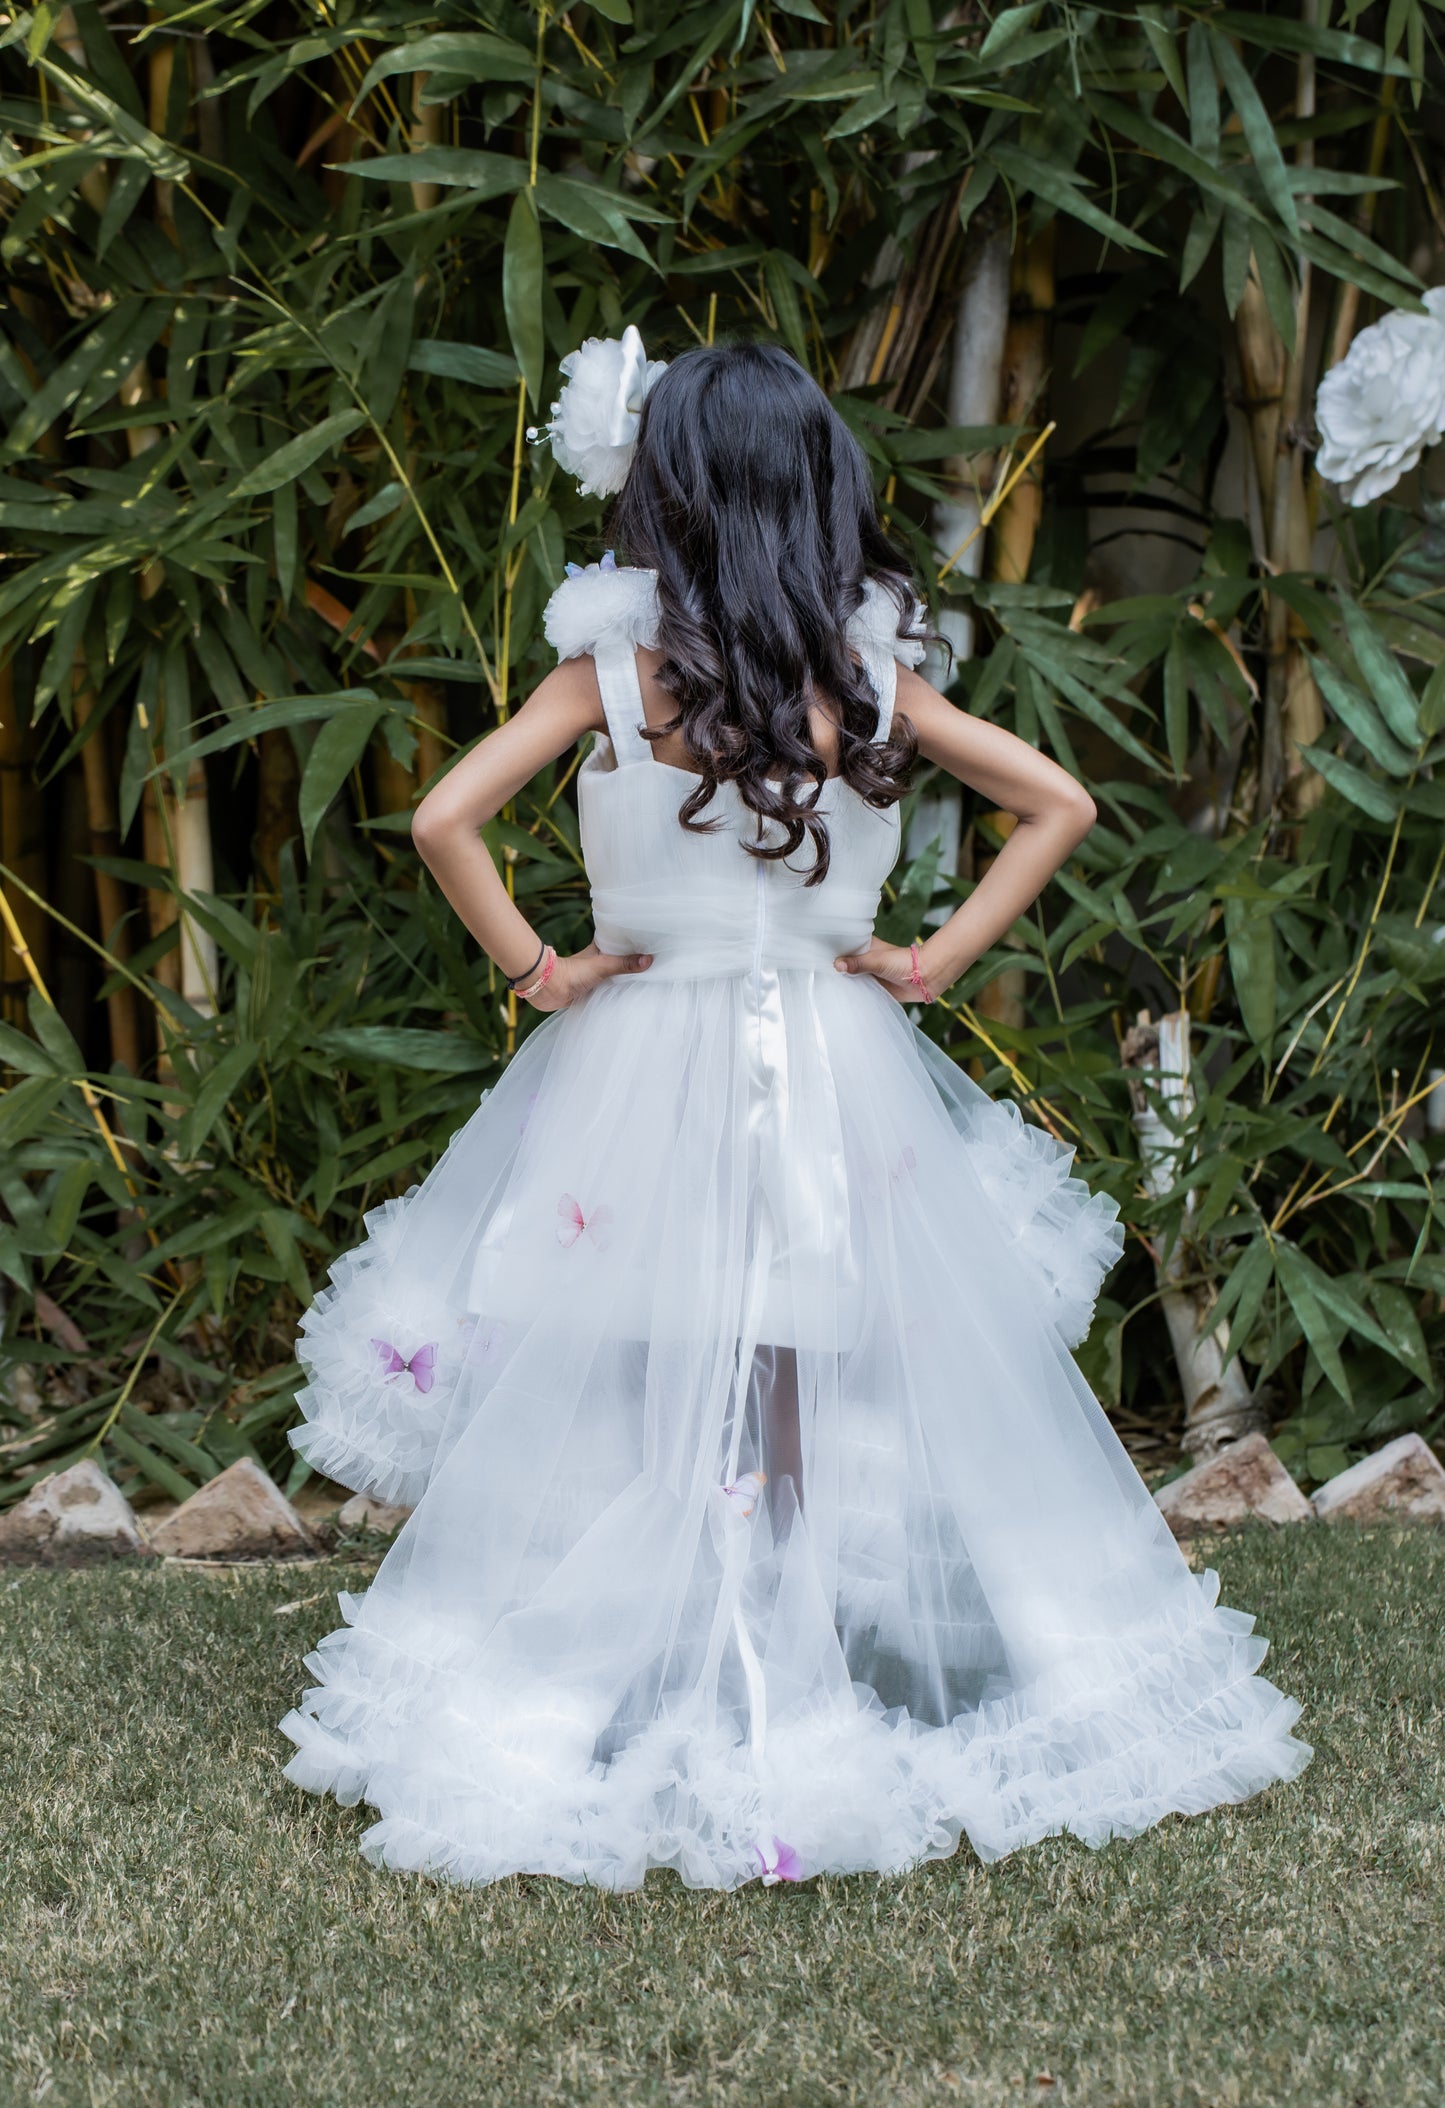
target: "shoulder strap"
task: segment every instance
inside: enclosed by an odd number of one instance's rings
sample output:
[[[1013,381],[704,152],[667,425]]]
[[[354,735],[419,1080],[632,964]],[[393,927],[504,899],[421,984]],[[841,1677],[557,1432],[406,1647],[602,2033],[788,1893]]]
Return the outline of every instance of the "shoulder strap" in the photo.
[[[650,757],[650,750],[639,734],[644,718],[635,652],[656,643],[658,626],[656,575],[652,570],[618,566],[610,555],[585,568],[569,564],[567,576],[549,600],[544,615],[544,632],[562,659],[591,655],[594,660],[608,729],[619,766]]]
[[[648,743],[641,738],[641,730],[645,721],[634,646],[628,641],[605,641],[592,653],[609,734],[618,766],[651,758]]]
[[[925,641],[921,636],[899,633],[899,613],[891,594],[873,578],[864,580],[863,600],[847,624],[847,634],[864,667],[877,698],[880,721],[873,742],[882,744],[889,737],[895,704],[897,664],[901,662],[916,667],[925,652]],[[908,627],[910,633],[921,628],[924,610],[915,599]]]

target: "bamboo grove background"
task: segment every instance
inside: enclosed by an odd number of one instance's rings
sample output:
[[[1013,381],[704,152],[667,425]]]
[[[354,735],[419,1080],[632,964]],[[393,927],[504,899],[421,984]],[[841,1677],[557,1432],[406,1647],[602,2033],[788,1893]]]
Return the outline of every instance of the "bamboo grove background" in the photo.
[[[364,1210],[418,1179],[527,1027],[419,871],[406,816],[448,757],[506,714],[548,663],[539,615],[567,560],[601,553],[601,514],[526,441],[568,348],[636,321],[654,355],[736,331],[788,344],[856,428],[957,654],[951,692],[1087,777],[1102,821],[1042,908],[923,1020],[957,1059],[1080,1149],[1081,1169],[1120,1200],[1132,1234],[1082,1361],[1130,1439],[1198,1453],[1261,1423],[1307,1484],[1406,1427],[1438,1434],[1445,1309],[1440,1140],[1428,1117],[1442,1056],[1445,531],[1413,483],[1370,512],[1344,513],[1311,471],[1313,390],[1361,326],[1443,274],[1435,5],[930,7],[925,0],[608,0],[375,7],[269,0],[127,8],[114,1],[0,17],[0,195],[8,286],[0,329],[0,877],[5,905],[0,1121],[0,1495],[97,1449],[129,1489],[182,1494],[248,1452],[293,1489],[294,1320]],[[488,830],[520,901],[561,948],[588,935],[569,767],[558,766]],[[884,934],[906,937],[975,882],[1007,822],[921,778]]]

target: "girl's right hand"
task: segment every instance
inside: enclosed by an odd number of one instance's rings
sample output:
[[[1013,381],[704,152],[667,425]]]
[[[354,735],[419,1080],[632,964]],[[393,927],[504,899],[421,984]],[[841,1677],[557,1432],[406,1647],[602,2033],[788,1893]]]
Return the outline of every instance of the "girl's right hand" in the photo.
[[[609,955],[602,953],[595,942],[573,955],[558,955],[552,972],[543,986],[529,1000],[538,1011],[551,1012],[565,1009],[605,980],[621,975],[645,971],[652,963],[652,954]]]

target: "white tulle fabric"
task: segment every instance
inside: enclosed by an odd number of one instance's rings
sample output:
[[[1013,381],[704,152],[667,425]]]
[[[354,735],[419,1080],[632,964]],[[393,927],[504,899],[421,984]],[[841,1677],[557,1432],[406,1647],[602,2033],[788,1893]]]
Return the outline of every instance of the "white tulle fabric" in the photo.
[[[654,952],[650,971],[610,982],[536,1029],[424,1184],[375,1213],[302,1326],[306,1423],[291,1438],[320,1471],[416,1507],[366,1594],[340,1598],[344,1622],[306,1658],[316,1683],[284,1721],[295,1783],[378,1811],[361,1847],[377,1863],[481,1883],[522,1870],[623,1889],[664,1865],[698,1888],[906,1866],[969,1842],[986,1861],[1062,1830],[1091,1845],[1250,1794],[1301,1771],[1311,1751],[1290,1733],[1300,1708],[1255,1673],[1267,1649],[1248,1616],[1217,1607],[1217,1576],[1193,1574],[1069,1354],[1121,1244],[1114,1208],[1070,1174],[1069,1153],[976,1088],[875,984],[833,972],[834,954],[866,943],[899,828],[836,782],[825,789],[834,865],[820,887],[742,852],[743,811],[725,791],[717,835],[690,835],[675,820],[686,783],[642,742],[634,650],[656,630],[647,575],[590,571],[568,581],[549,610],[549,632],[569,653],[594,648],[610,728],[579,772],[584,847],[602,948]],[[895,662],[915,649],[877,588],[851,626],[889,722]]]

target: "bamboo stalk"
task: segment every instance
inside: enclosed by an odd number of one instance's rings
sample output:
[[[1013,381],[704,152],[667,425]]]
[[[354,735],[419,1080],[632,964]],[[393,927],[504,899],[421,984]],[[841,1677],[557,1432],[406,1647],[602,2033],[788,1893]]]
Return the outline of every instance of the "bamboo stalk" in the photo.
[[[408,140],[413,151],[419,151],[441,143],[444,108],[440,103],[424,104],[421,99],[429,76],[425,73],[419,73],[412,78],[413,118]],[[422,212],[434,210],[441,197],[441,186],[432,181],[418,180],[409,184],[414,210]]]
[[[1192,1191],[1185,1201],[1182,1233],[1155,1260],[1160,1305],[1168,1328],[1183,1393],[1185,1421],[1180,1446],[1194,1462],[1203,1462],[1246,1434],[1265,1428],[1265,1414],[1250,1389],[1238,1356],[1224,1366],[1225,1343],[1212,1319],[1219,1295],[1214,1280],[1191,1278],[1189,1224],[1196,1207]],[[1192,1019],[1185,1009],[1152,1021],[1144,1011],[1126,1036],[1120,1054],[1128,1074],[1145,1187],[1155,1198],[1170,1192],[1187,1166],[1180,1135],[1194,1107],[1191,1071]]]
[[[1051,358],[1055,286],[1056,222],[1051,220],[1042,234],[1021,238],[1015,247],[1010,274],[1010,315],[1003,352],[1000,421],[1021,426],[1031,421],[1044,397]],[[1026,580],[1043,509],[1042,442],[1031,447],[1020,470],[1000,499],[993,525],[990,574],[999,581],[1020,583]]]
[[[13,662],[7,659],[0,666],[0,858],[21,873],[39,892],[45,889],[45,850],[42,812],[31,781],[32,745],[29,727],[23,722],[15,703]],[[25,963],[18,948],[0,940],[0,989],[3,993],[3,1010],[7,1021],[22,1028],[25,1021]],[[44,917],[29,909],[23,912],[28,944],[44,955],[48,950],[49,929]]]
[[[126,926],[127,898],[123,882],[101,867],[101,860],[120,856],[121,843],[110,750],[105,724],[95,722],[96,700],[89,685],[82,654],[78,654],[72,670],[72,710],[77,729],[88,734],[80,751],[84,784],[99,933],[102,944],[122,960],[129,954]],[[123,982],[106,998],[111,1057],[135,1076],[141,1065],[140,1019],[133,988]]]
[[[259,743],[255,838],[257,862],[273,897],[280,894],[280,858],[285,845],[300,833],[298,803],[300,768],[291,734],[286,728],[274,728],[262,733]]]
[[[1002,351],[1000,419],[1006,424],[1024,425],[1036,415],[1045,395],[1051,358],[1055,286],[1055,224],[1052,220],[1038,236],[1022,230],[1013,250],[1010,273],[1010,314]],[[1053,426],[1051,422],[1030,446],[1014,472],[1006,478],[991,509],[991,533],[987,567],[991,577],[1003,583],[1021,584],[1027,579],[1043,509],[1042,453]],[[1001,1027],[1020,1032],[1026,1024],[1027,979],[1021,966],[1004,968],[980,993],[976,1005],[982,1015]],[[1016,824],[1015,816],[997,811],[989,816],[995,831],[1006,840]],[[1021,938],[1012,930],[1004,938],[1006,948],[1021,949]],[[980,878],[993,858],[986,855],[977,869]]]
[[[1317,803],[1323,792],[1323,779],[1303,766],[1299,749],[1314,742],[1324,727],[1323,701],[1308,664],[1304,646],[1307,629],[1280,594],[1266,595],[1267,662],[1256,815],[1263,820],[1274,812],[1287,785],[1296,812]],[[1305,483],[1300,422],[1312,296],[1312,266],[1307,256],[1296,254],[1299,283],[1294,319],[1294,342],[1287,354],[1280,345],[1278,402],[1272,420],[1274,459],[1267,482],[1261,481],[1262,511],[1267,525],[1269,566],[1272,572],[1300,571],[1310,566],[1313,521]],[[1316,113],[1315,58],[1304,51],[1297,58],[1294,115],[1299,125],[1306,126]],[[1305,136],[1296,149],[1296,166],[1304,170],[1314,165],[1313,140]],[[1302,0],[1301,18],[1306,28],[1318,25],[1318,0]],[[1300,204],[1307,207],[1308,193],[1300,193]]]

